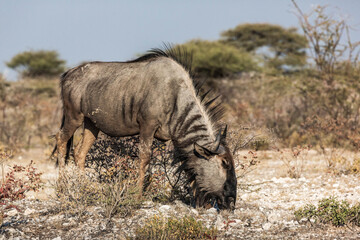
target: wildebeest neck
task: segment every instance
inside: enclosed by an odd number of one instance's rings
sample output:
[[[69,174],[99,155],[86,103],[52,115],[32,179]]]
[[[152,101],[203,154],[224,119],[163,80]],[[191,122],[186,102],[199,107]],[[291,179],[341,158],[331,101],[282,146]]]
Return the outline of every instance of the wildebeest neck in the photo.
[[[176,101],[177,105],[175,109],[172,117],[173,121],[169,124],[172,138],[175,147],[180,149],[184,152],[190,152],[193,148],[194,143],[209,147],[214,143],[215,137],[213,128],[212,123],[204,108],[197,97],[193,88],[188,87],[190,88],[185,91],[180,92]]]

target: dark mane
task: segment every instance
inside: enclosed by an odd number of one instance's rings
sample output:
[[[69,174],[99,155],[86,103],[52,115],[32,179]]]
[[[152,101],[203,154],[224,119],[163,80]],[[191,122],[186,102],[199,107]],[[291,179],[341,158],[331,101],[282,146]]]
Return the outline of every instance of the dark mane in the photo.
[[[197,78],[195,74],[192,70],[193,52],[188,51],[185,47],[177,46],[173,46],[172,44],[164,43],[162,48],[155,48],[151,49],[145,54],[133,60],[127,61],[127,63],[131,63],[149,61],[153,60],[160,57],[166,57],[172,59],[178,63],[187,71],[188,71],[193,83],[197,95],[201,101],[210,117],[213,124],[214,124],[215,130],[217,130],[221,127],[219,122],[222,118],[224,114],[224,109],[221,105],[221,102],[217,102],[220,96],[219,94],[215,96],[211,93],[212,89],[204,92],[203,85],[206,79],[201,80]]]
[[[165,57],[173,59],[175,61],[181,65],[185,70],[189,72],[191,77],[193,77],[192,69],[192,65],[193,53],[188,51],[184,47],[176,46],[171,45],[173,44],[164,43],[162,48],[154,48],[150,49],[147,53],[141,56],[140,57],[130,61],[126,61],[129,63],[138,62],[148,61],[161,57]]]

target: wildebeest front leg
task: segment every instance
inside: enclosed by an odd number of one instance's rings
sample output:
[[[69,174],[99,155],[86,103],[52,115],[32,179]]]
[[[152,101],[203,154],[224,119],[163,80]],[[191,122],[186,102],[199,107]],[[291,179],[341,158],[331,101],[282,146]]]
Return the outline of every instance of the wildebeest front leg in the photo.
[[[154,138],[155,129],[148,126],[146,126],[147,129],[144,129],[140,130],[140,134],[139,153],[140,160],[139,179],[138,185],[139,189],[139,198],[141,198],[144,186],[144,181],[146,173],[148,169],[148,166],[150,162],[152,153],[151,148]]]
[[[83,136],[81,141],[77,146],[75,150],[75,161],[80,169],[84,170],[85,166],[85,162],[86,156],[91,147],[98,136],[99,130],[98,128],[94,126],[90,119],[86,118],[84,120],[84,131]]]

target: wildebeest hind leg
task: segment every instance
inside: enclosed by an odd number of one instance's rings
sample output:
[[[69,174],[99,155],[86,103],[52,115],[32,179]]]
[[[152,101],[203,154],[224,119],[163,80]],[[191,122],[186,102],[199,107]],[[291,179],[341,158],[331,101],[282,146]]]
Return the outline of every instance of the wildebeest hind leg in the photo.
[[[64,115],[65,116],[64,120],[64,124],[60,130],[56,135],[57,147],[58,153],[58,157],[57,155],[59,167],[62,170],[65,165],[65,156],[67,152],[67,144],[70,139],[71,138],[78,127],[82,125],[83,119],[82,115],[77,115],[76,117],[72,116]]]
[[[76,148],[75,153],[75,161],[80,169],[84,170],[85,166],[85,162],[86,156],[91,147],[98,136],[99,130],[97,127],[95,127],[91,120],[85,117],[84,122],[84,130],[83,137],[81,141]]]

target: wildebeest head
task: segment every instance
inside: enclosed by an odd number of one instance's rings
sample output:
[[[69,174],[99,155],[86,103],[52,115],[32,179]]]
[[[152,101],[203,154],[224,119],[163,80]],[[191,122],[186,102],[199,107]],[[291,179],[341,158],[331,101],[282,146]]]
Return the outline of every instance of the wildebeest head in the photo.
[[[211,200],[216,199],[219,207],[222,209],[229,209],[233,210],[235,207],[237,188],[237,181],[232,154],[226,144],[226,132],[227,128],[226,127],[223,134],[219,133],[214,144],[211,148],[207,148],[196,143],[194,145],[194,155],[192,159],[189,163],[194,173],[192,185],[197,206],[203,206]]]

